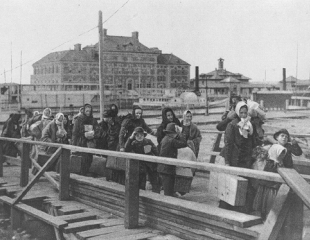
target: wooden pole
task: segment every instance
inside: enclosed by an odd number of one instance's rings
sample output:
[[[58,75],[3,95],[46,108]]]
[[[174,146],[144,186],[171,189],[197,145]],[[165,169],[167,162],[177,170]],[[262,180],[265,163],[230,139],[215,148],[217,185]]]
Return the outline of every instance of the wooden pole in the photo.
[[[62,152],[60,160],[60,183],[59,196],[59,200],[69,200],[70,197],[69,192],[70,171],[70,150],[66,149],[62,149]]]
[[[99,11],[99,21],[98,25],[99,31],[99,77],[100,95],[100,120],[103,120],[104,104],[104,86],[103,67],[103,38],[102,29],[103,31],[102,22],[102,13],[103,12]]]
[[[127,159],[126,166],[126,170],[125,191],[125,210],[124,225],[126,229],[130,229],[137,228],[139,223],[139,161],[137,160]]]
[[[208,92],[207,81],[207,77],[206,79],[206,88],[205,86],[206,94],[206,110],[205,115],[208,116],[209,114],[208,99],[208,94],[207,90]]]
[[[29,176],[30,160],[31,162],[30,158],[29,153],[30,155],[30,145],[26,143],[22,143],[21,161],[21,169],[20,182],[20,186],[23,187],[27,186],[27,185],[29,181]]]
[[[0,177],[3,177],[3,165],[4,161],[3,148],[4,141],[0,141]]]

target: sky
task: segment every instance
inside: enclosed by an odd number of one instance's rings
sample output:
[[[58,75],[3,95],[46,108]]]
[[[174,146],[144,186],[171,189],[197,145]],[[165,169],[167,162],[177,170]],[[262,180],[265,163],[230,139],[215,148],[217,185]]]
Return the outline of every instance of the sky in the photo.
[[[80,43],[84,46],[98,42],[98,12],[103,11],[103,21],[107,20],[102,26],[107,29],[108,35],[131,36],[132,31],[139,31],[139,41],[148,47],[157,47],[164,53],[172,53],[191,65],[191,77],[195,77],[195,66],[199,66],[200,73],[207,73],[218,67],[217,61],[220,57],[225,59],[224,68],[229,71],[242,74],[256,81],[276,82],[282,80],[282,69],[286,67],[286,76],[293,76],[303,80],[310,78],[310,0],[262,0],[258,1],[236,0],[141,0],[1,0],[0,17],[0,83],[6,82],[30,83],[30,77],[33,72],[32,64],[51,52],[73,49],[74,44]],[[13,70],[11,75],[11,55]],[[24,65],[20,69],[21,59]]]

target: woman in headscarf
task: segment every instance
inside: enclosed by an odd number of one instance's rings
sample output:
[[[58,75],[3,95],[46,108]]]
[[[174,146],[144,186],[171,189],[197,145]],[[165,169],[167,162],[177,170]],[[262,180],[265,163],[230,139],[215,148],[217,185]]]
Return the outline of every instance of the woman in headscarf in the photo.
[[[119,134],[119,143],[117,149],[118,150],[122,152],[126,151],[125,150],[125,144],[134,131],[135,128],[140,127],[145,131],[154,135],[155,133],[145,122],[142,116],[143,111],[141,107],[137,106],[133,106],[132,115],[125,117],[121,124],[121,128]],[[121,168],[125,169],[123,168],[125,167],[120,167],[117,169],[114,169],[113,174],[111,177],[111,181],[117,182],[121,184],[125,184],[125,171],[121,169],[118,169]],[[116,159],[116,164],[121,166],[125,165],[122,163],[124,163],[123,159]]]
[[[3,127],[1,137],[14,138],[21,138],[20,130],[19,121],[21,117],[21,114],[17,113],[13,114],[11,114],[9,118],[5,123]],[[8,156],[17,157],[18,151],[18,150],[15,143],[13,142],[5,142],[3,145],[3,154]]]
[[[272,206],[277,193],[281,183],[277,183],[264,180],[258,180],[258,186],[256,194],[254,199],[253,208],[256,211],[260,211],[262,219],[265,220]],[[268,158],[265,162],[265,166],[263,170],[264,171],[277,173],[278,167],[283,167],[283,161],[287,154],[287,149],[279,144],[273,144],[268,151]]]
[[[184,134],[187,141],[187,145],[192,149],[195,154],[196,158],[198,158],[199,151],[200,145],[202,138],[200,131],[197,126],[193,123],[192,122],[192,113],[190,110],[186,110],[183,114],[183,119],[181,122],[183,136]]]
[[[77,117],[74,123],[72,135],[72,145],[83,147],[94,148],[96,147],[96,143],[95,140],[99,138],[100,132],[99,126],[97,122],[93,117],[92,112],[92,107],[89,103],[84,105],[83,113],[77,116]],[[81,175],[86,175],[89,171],[92,162],[92,158],[93,158],[92,154],[86,153],[78,153],[82,158]]]
[[[132,112],[132,116],[124,119],[121,125],[121,128],[119,138],[120,151],[124,152],[125,148],[124,147],[127,140],[132,134],[135,128],[138,127],[142,127],[147,133],[152,134],[154,135],[155,133],[145,122],[142,115],[143,113],[142,107],[134,105],[133,108]]]
[[[69,117],[68,115],[64,115],[64,119],[63,124],[64,128],[67,133],[66,141],[65,144],[71,144],[72,134],[73,127],[72,120],[70,122]]]
[[[227,126],[225,132],[225,136],[224,141],[225,145],[220,154],[225,160],[225,164],[229,166],[245,168],[250,168],[252,165],[252,150],[254,145],[253,142],[253,127],[250,121],[250,117],[248,115],[248,108],[245,102],[242,101],[237,103],[235,110],[237,118],[231,121]],[[234,207],[223,201],[220,201],[219,207],[227,209],[234,210],[247,213],[251,211],[252,206],[252,202],[254,198],[254,188],[253,190],[249,184],[248,185],[246,200],[245,206],[241,207]]]
[[[28,109],[25,109],[25,114],[23,120],[21,124],[21,136],[24,137],[28,137],[29,135],[28,131],[29,127],[29,120],[33,117],[33,113]]]
[[[167,107],[162,110],[162,121],[161,125],[157,128],[157,135],[158,149],[160,153],[160,148],[161,142],[165,135],[164,129],[165,130],[168,123],[174,123],[178,126],[181,126],[181,124],[179,120],[175,115],[172,109]]]
[[[250,168],[252,163],[251,156],[252,156],[253,140],[253,127],[250,121],[250,117],[248,117],[248,108],[245,102],[242,101],[237,103],[235,110],[238,117],[230,122],[227,126],[225,133],[225,137],[224,141],[225,145],[221,152],[221,156],[225,158],[226,165],[233,166],[237,167]]]

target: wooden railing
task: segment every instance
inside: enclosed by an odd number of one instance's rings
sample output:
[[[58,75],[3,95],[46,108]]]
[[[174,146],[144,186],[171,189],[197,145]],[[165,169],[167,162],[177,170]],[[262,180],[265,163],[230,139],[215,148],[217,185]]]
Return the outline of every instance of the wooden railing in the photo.
[[[306,182],[310,182],[310,175],[299,175],[294,169],[286,169],[280,168],[279,174],[235,167],[216,165],[216,164],[196,162],[144,155],[86,148],[68,145],[50,143],[38,142],[20,139],[4,138],[0,136],[0,149],[4,141],[17,142],[22,144],[21,171],[21,184],[24,188],[12,202],[13,207],[22,199],[35,183],[44,173],[47,168],[61,155],[60,169],[59,200],[70,200],[69,190],[70,170],[70,151],[112,156],[126,158],[125,205],[125,216],[124,218],[125,228],[134,228],[138,227],[139,217],[139,186],[138,181],[139,161],[144,161],[156,163],[160,163],[177,166],[194,168],[195,169],[229,174],[281,183],[282,184],[270,214],[269,214],[265,223],[264,229],[261,233],[260,239],[276,239],[281,229],[285,226],[286,231],[294,232],[296,229],[295,223],[300,221],[303,209],[299,207],[296,211],[296,203],[300,202],[310,208],[310,185]],[[29,157],[30,145],[34,144],[58,148],[57,150],[29,183],[29,172],[30,162]],[[0,150],[0,176],[3,176],[3,161],[5,157]],[[218,153],[210,151],[205,154],[210,155],[217,155]],[[294,238],[285,237],[281,239],[292,239]],[[289,223],[285,225],[288,219]]]

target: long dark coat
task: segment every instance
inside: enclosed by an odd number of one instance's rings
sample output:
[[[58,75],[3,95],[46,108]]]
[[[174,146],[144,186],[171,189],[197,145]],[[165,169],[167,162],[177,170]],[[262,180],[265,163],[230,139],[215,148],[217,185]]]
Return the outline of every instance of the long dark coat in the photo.
[[[18,122],[21,116],[20,114],[12,114],[8,120],[4,124],[1,136],[3,137],[12,138],[21,138],[19,123]],[[3,145],[3,154],[9,156],[16,157],[18,153],[18,150],[14,142],[5,142]]]
[[[179,135],[175,134],[167,133],[163,139],[161,144],[162,144],[159,156],[164,157],[173,158],[177,158],[178,150],[179,148],[183,148],[187,146],[187,143],[184,135],[183,134]],[[160,173],[170,174],[175,175],[175,166],[171,165],[162,164],[158,164],[157,171]]]
[[[225,132],[225,136],[224,141],[225,145],[221,152],[221,156],[225,158],[225,162],[232,166],[239,167],[250,168],[252,164],[252,160],[251,158],[252,154],[252,150],[254,146],[253,141],[253,136],[249,135],[248,138],[245,138],[240,134],[238,125],[237,125],[240,119],[234,119],[228,124]]]

